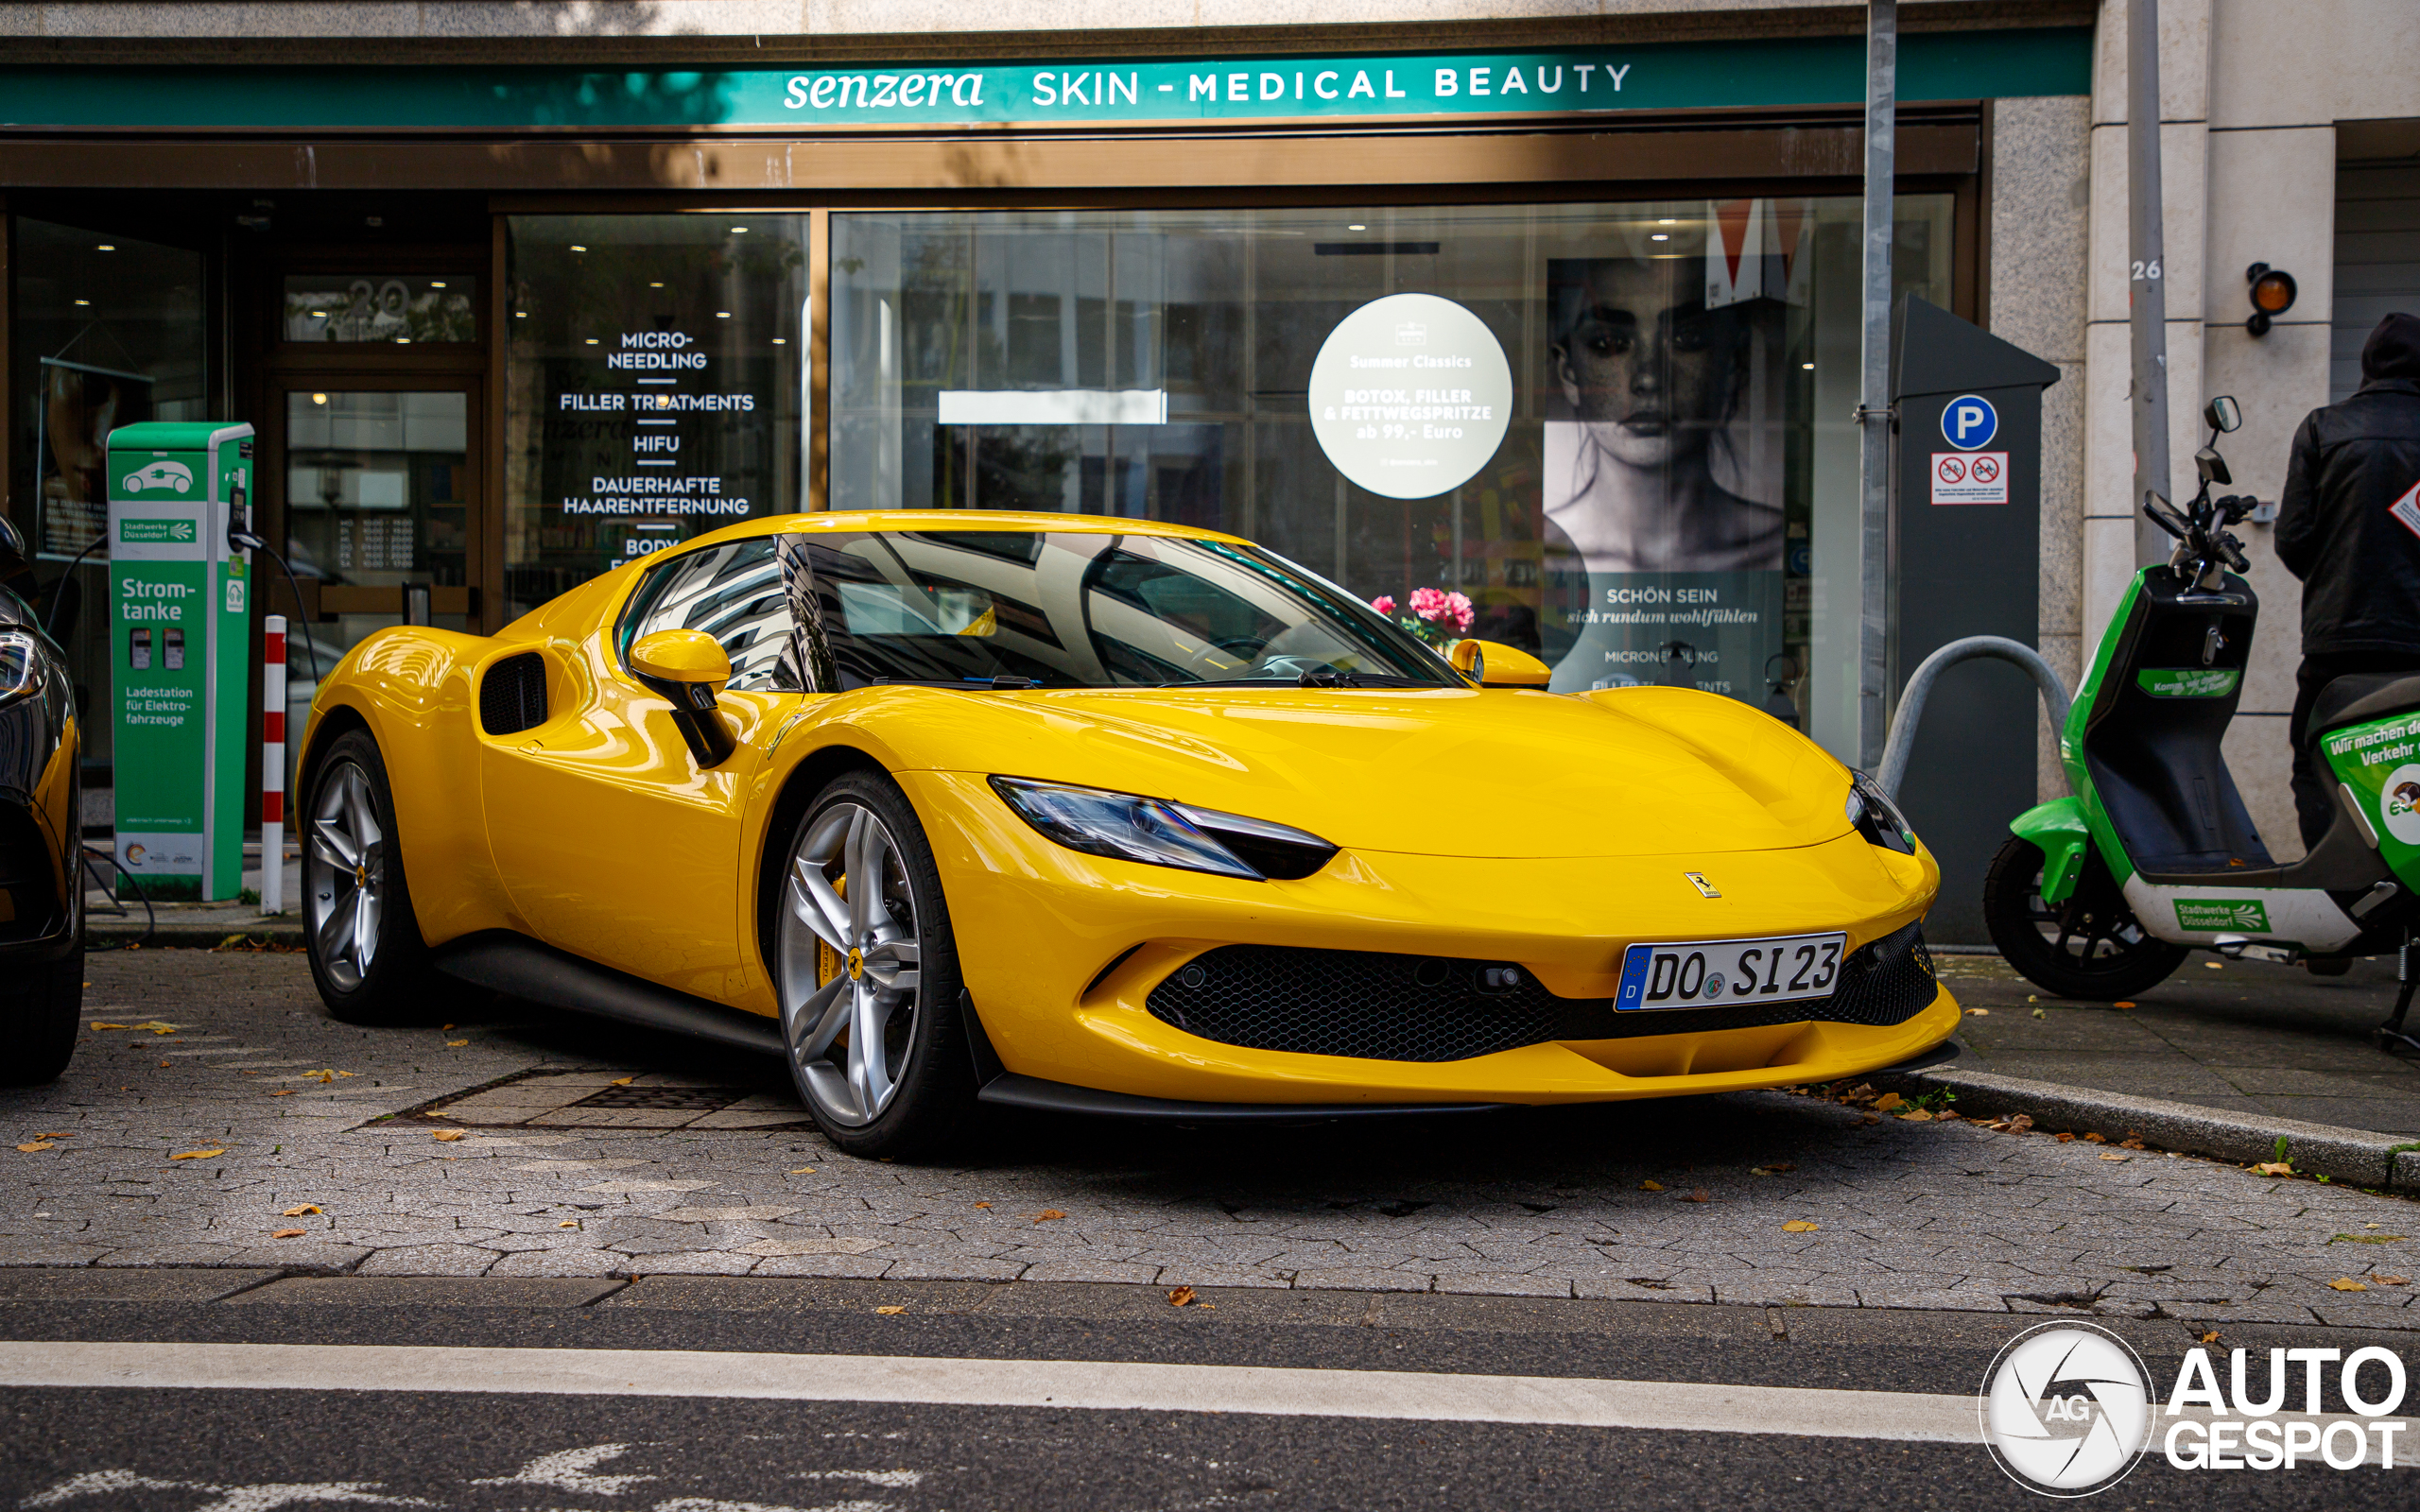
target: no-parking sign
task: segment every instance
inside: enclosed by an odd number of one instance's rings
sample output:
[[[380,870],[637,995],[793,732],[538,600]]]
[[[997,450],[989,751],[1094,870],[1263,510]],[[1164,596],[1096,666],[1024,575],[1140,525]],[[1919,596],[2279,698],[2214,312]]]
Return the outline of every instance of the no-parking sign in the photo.
[[[1932,454],[1930,472],[1930,502],[1934,505],[2004,505],[2010,502],[2008,452],[1949,452]]]

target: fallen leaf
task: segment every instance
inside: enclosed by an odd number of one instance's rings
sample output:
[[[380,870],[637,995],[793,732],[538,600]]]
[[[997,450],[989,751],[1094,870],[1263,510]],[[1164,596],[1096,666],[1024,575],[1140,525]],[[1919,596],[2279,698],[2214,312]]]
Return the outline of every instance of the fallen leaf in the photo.
[[[1981,1017],[1990,1015],[1990,1009],[1986,1007],[1969,1007],[1964,1010],[1966,1016]]]
[[[55,1147],[55,1143],[47,1140],[39,1140],[19,1144],[15,1147],[22,1153],[36,1153]]]
[[[1676,1200],[1697,1203],[1706,1203],[1711,1201],[1710,1194],[1705,1189],[1694,1189],[1687,1194],[1682,1195]]]
[[[38,1133],[35,1138],[44,1140],[56,1140],[66,1139],[74,1137],[72,1131],[62,1131],[60,1132],[47,1132]]]
[[[276,1239],[285,1239],[305,1236],[307,1230],[300,1228],[286,1228],[273,1231],[269,1237]]]
[[[1868,1112],[1860,1115],[1858,1122],[1860,1125],[1870,1125],[1879,1124],[1880,1116],[1875,1113]]]
[[[578,1228],[579,1225],[577,1221],[568,1221],[558,1222],[558,1228]]]
[[[181,1026],[162,1021],[154,1020],[132,1025],[132,1029],[152,1031],[156,1036],[175,1034]]]
[[[1794,1163],[1787,1162],[1778,1162],[1751,1168],[1752,1174],[1762,1176],[1770,1176],[1795,1171]]]
[[[2138,1137],[2132,1137],[2120,1143],[2120,1149],[2138,1151],[2146,1148],[2144,1142]]]
[[[445,1042],[447,1047],[460,1047],[467,1046],[469,1040],[466,1039],[450,1040]]]
[[[2100,1154],[2100,1159],[2104,1161],[2123,1161],[2129,1160],[2130,1156],[2120,1151],[2105,1151]]]
[[[891,1315],[903,1314],[908,1310],[904,1305],[885,1305],[876,1307],[874,1311],[879,1314]]]
[[[271,1091],[268,1095],[279,1097],[295,1095],[293,1089],[284,1089]]]
[[[786,1174],[815,1174],[817,1168],[809,1167],[790,1169]]]
[[[159,1069],[168,1069],[171,1063],[167,1060],[164,1060],[159,1063]]]
[[[2096,1132],[2088,1132],[2081,1136],[2085,1142],[2095,1143],[2108,1143],[2106,1137]]]
[[[2204,963],[2205,969],[2214,970],[2223,970],[2223,963],[2212,961]]]
[[[1195,1289],[1189,1285],[1182,1285],[1169,1291],[1167,1295],[1168,1302],[1174,1307],[1183,1308],[1195,1302],[1197,1298]]]
[[[1066,1214],[1062,1211],[1054,1209],[1046,1209],[1035,1216],[1034,1220],[1035,1224],[1065,1218]]]
[[[2374,1273],[2370,1280],[2378,1284],[2392,1286],[2402,1286],[2411,1284],[2409,1278],[2401,1276],[2391,1276]]]
[[[300,1205],[284,1211],[281,1215],[289,1218],[321,1214],[323,1210],[318,1205]]]
[[[616,1086],[629,1086],[632,1084],[635,1076],[625,1076],[612,1081],[608,1085]]]
[[[1876,1112],[1891,1112],[1905,1105],[1905,1100],[1895,1091],[1884,1093],[1874,1102],[1873,1107]]]
[[[1640,1182],[1639,1190],[1651,1192],[1661,1192],[1665,1190],[1662,1184],[1651,1179]]]
[[[456,1027],[453,1023],[448,1022],[441,1025],[441,1031],[450,1031]]]
[[[2008,1126],[2011,1132],[2022,1132],[2030,1130],[2034,1126],[2034,1122],[2029,1114],[2018,1114],[2008,1120]]]
[[[2221,1334],[2217,1331],[2213,1330],[2201,1334],[2198,1342],[2205,1345],[2219,1343]]]
[[[2074,1143],[2077,1137],[2071,1132],[2060,1132],[2053,1137],[2059,1143]]]
[[[1912,1110],[1896,1114],[1900,1120],[1918,1122],[1933,1121],[1936,1115],[1927,1110],[1918,1108]]]
[[[2250,1167],[2251,1173],[2258,1176],[2277,1177],[2290,1177],[2294,1174],[2290,1161],[2273,1161],[2256,1164]]]
[[[128,1029],[129,1025],[112,1022],[95,1021],[91,1022],[90,1027],[95,1032]]]
[[[2036,1007],[2032,1011],[2031,1017],[2038,1020],[2047,1020],[2047,1010],[2040,1007]]]
[[[2365,1292],[2368,1288],[2365,1283],[2347,1278],[2340,1278],[2327,1283],[2330,1288],[2342,1292]]]
[[[1952,1121],[1962,1121],[1963,1116],[1952,1109],[1946,1109],[1935,1114],[1936,1121],[1947,1122]]]
[[[172,1154],[168,1159],[172,1160],[179,1160],[212,1158],[224,1154],[224,1147],[213,1147]]]
[[[1791,1220],[1783,1225],[1783,1231],[1795,1233],[1819,1231],[1820,1225],[1806,1220]]]
[[[980,1201],[973,1205],[975,1208],[987,1210],[992,1208],[993,1204],[988,1201]]]
[[[326,1084],[332,1083],[335,1079],[354,1077],[356,1074],[330,1069],[303,1073],[302,1079],[311,1080]]]
[[[2113,1007],[2119,1009],[2133,1009],[2136,1005],[2132,1001],[2119,1001],[2113,1004]]]
[[[456,1128],[444,1128],[432,1131],[432,1138],[437,1141],[449,1143],[459,1141],[465,1137],[465,1131]]]

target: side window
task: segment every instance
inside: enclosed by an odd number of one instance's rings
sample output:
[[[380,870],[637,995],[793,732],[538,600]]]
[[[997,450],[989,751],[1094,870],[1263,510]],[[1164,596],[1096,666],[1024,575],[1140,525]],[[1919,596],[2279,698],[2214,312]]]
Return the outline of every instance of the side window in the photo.
[[[696,629],[714,636],[722,645],[734,668],[729,688],[744,691],[799,691],[802,685],[795,667],[791,615],[771,537],[758,537],[709,549],[680,554],[651,569],[628,604],[617,630],[616,654],[626,659],[630,646],[640,637],[666,629]]]

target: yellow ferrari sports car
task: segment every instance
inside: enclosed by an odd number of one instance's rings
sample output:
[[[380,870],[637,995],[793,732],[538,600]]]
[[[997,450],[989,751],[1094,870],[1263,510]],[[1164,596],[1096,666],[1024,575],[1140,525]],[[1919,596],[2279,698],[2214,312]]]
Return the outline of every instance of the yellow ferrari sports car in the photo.
[[[1336,585],[1243,540],[1122,519],[953,512],[788,515],[734,525],[609,572],[486,638],[410,626],[371,635],[320,686],[302,776],[309,963],[330,1010],[349,1022],[396,1022],[425,1007],[432,973],[784,1055],[814,1120],[845,1150],[888,1155],[947,1139],[978,1102],[1209,1120],[1620,1099],[1824,1081],[1904,1062],[1943,1042],[1959,1021],[1919,935],[1939,870],[1882,792],[1796,732],[1740,701],[1653,686],[1556,696],[1542,663],[1511,647],[1464,640],[1444,658]]]

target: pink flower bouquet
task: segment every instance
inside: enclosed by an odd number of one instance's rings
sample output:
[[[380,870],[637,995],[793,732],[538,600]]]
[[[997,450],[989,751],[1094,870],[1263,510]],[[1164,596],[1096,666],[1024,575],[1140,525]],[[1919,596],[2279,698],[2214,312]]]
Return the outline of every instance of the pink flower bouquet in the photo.
[[[1371,601],[1372,607],[1428,644],[1443,649],[1467,634],[1475,622],[1475,610],[1471,600],[1461,593],[1425,587],[1410,592],[1408,612],[1399,612],[1399,607],[1392,595],[1380,595]]]

